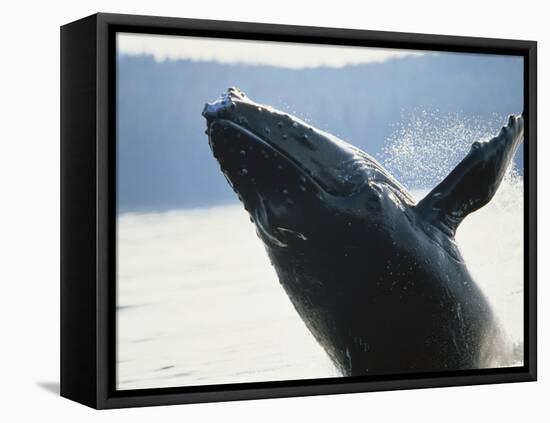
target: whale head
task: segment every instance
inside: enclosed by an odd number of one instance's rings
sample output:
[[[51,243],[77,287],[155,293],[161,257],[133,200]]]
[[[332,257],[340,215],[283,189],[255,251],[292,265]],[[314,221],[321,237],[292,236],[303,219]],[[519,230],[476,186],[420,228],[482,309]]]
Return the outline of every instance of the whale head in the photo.
[[[266,245],[273,248],[286,248],[289,244],[300,245],[317,235],[316,243],[323,241],[330,242],[332,230],[338,234],[339,240],[346,232],[351,237],[360,235],[358,228],[363,227],[365,217],[372,216],[372,212],[383,207],[385,201],[404,202],[412,201],[403,188],[371,157],[357,148],[289,114],[253,101],[237,88],[229,88],[219,99],[205,105],[202,113],[207,121],[207,131],[210,147],[230,185],[238,195],[257,227],[257,231]],[[388,188],[395,193],[389,196],[382,192]],[[327,220],[331,222],[330,228],[326,224]]]

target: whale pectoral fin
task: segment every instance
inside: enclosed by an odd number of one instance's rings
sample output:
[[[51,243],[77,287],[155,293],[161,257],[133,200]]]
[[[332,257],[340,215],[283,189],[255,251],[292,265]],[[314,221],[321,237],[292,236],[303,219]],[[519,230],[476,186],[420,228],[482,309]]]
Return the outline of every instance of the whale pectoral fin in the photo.
[[[452,170],[448,176],[419,202],[416,207],[430,222],[445,232],[450,236],[454,236],[458,226],[466,216],[482,207],[490,201],[496,192],[515,153],[523,138],[524,119],[522,114],[517,116],[511,115],[509,119],[507,125],[503,127],[497,136],[486,142],[474,142],[467,156]]]

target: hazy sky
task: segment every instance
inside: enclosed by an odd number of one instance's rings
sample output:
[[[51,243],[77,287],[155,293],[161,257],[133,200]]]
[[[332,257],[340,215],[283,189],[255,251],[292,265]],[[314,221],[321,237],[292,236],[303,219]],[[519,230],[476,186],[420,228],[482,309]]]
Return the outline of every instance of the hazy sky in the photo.
[[[134,54],[149,54],[154,56],[156,60],[161,61],[169,59],[187,59],[199,61],[206,61],[215,60],[222,63],[232,63],[263,64],[286,68],[298,69],[325,66],[337,68],[352,64],[376,62],[382,62],[391,58],[415,54],[426,54],[418,51],[407,50],[320,45],[293,43],[271,42],[193,37],[120,33],[117,36],[117,48],[119,53]]]

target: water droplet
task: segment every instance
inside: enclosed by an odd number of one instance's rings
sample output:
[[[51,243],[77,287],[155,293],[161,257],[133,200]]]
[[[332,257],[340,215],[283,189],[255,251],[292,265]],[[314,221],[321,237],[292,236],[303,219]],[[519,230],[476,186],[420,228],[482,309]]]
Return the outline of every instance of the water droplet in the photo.
[[[299,181],[303,184],[305,184],[306,180],[305,176],[301,175],[299,178]]]
[[[271,132],[270,128],[266,127],[267,128],[264,128],[265,133],[269,135]]]
[[[303,185],[299,185],[299,187],[300,191],[305,192],[306,192],[306,187]]]
[[[293,128],[297,128],[298,126],[297,122],[293,122],[292,125]]]
[[[262,107],[259,107],[257,108],[258,112],[262,112],[263,111]]]
[[[240,171],[241,175],[246,176],[248,174],[248,170],[246,168],[242,168]]]
[[[283,133],[282,138],[286,140],[288,138],[287,134],[284,134]]]
[[[239,154],[244,157],[245,155],[246,157],[246,151],[244,150],[240,150]]]
[[[288,195],[289,193],[290,192],[286,189],[283,189],[282,191],[283,195]]]
[[[277,126],[280,128],[282,128],[283,124],[280,120],[278,123],[277,121]]]

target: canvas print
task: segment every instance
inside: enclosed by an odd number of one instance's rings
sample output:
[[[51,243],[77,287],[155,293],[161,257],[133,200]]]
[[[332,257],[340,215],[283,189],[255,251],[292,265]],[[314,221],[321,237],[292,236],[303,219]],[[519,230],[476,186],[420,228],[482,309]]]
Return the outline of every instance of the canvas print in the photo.
[[[129,33],[116,34],[116,137],[117,161],[116,276],[116,390],[127,390],[311,379],[421,375],[523,366],[524,313],[523,60],[521,56],[386,49],[381,48]]]

